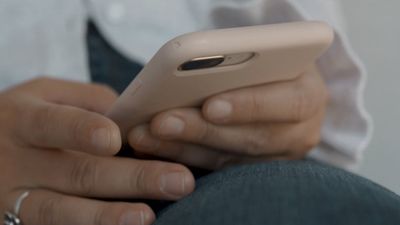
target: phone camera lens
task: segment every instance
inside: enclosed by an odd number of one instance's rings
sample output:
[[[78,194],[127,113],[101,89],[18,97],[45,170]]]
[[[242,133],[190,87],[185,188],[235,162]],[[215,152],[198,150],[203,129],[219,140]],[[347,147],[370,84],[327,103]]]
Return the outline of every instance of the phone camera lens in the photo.
[[[216,67],[217,66],[224,62],[225,58],[224,56],[211,56],[213,57],[208,57],[196,58],[187,62],[186,62],[179,67],[179,70],[185,71],[192,70],[204,69]]]

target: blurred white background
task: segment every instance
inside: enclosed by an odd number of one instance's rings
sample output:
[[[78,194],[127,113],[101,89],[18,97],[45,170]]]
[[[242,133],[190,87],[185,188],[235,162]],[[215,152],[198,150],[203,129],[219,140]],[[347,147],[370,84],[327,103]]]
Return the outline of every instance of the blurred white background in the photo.
[[[360,172],[363,175],[399,194],[400,194],[400,92],[400,15],[399,11],[400,7],[400,0],[341,0],[350,40],[353,46],[366,65],[369,72],[368,81],[366,92],[366,101],[367,107],[374,119],[375,130],[372,141],[366,152],[365,160]]]

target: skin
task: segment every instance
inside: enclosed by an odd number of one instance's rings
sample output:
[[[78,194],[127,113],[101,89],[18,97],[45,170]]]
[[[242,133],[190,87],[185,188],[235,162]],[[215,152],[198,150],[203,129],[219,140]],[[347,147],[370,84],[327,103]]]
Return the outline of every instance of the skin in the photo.
[[[280,159],[301,159],[320,142],[320,132],[328,99],[327,89],[318,70],[314,66],[292,80],[267,84],[228,92],[212,97],[205,102],[201,108],[182,108],[160,113],[149,123],[134,128],[128,135],[129,142],[134,149],[143,154],[158,156],[188,165],[214,170],[230,165]]]
[[[31,190],[31,194],[23,201],[20,216],[25,225],[97,225],[114,224],[118,225],[151,224],[155,218],[153,211],[143,203],[112,202],[103,200],[112,199],[155,199],[178,200],[194,191],[194,178],[184,164],[215,170],[231,165],[278,159],[301,159],[319,142],[321,125],[323,120],[328,97],[327,90],[319,72],[313,67],[294,79],[237,90],[214,96],[207,100],[201,108],[182,108],[160,113],[149,123],[134,128],[128,135],[129,142],[139,154],[161,157],[178,163],[113,157],[121,147],[121,139],[118,127],[103,115],[116,99],[115,93],[104,86],[77,83],[43,78],[24,83],[0,93],[0,212],[11,210],[17,198],[26,190]]]
[[[19,215],[26,225],[63,225],[114,224],[118,225],[151,224],[155,218],[154,214],[148,206],[142,203],[108,202],[99,199],[154,199],[177,200],[193,191],[194,187],[194,179],[189,170],[181,165],[172,163],[111,157],[118,152],[121,146],[121,139],[118,127],[113,122],[102,115],[116,99],[116,94],[104,86],[84,84],[43,78],[25,83],[0,93],[0,213],[12,210],[16,200],[24,191],[31,190],[31,194],[24,201]]]

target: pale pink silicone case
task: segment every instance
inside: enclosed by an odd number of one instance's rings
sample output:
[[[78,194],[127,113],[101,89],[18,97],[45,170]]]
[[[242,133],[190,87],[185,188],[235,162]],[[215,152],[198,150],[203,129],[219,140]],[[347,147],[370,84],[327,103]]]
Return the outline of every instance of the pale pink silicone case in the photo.
[[[215,94],[238,88],[270,82],[286,80],[295,78],[316,60],[330,45],[333,39],[332,29],[323,22],[295,22],[292,23],[234,28],[191,33],[177,37],[164,45],[145,67],[119,98],[107,115],[118,124],[124,137],[129,129],[137,125],[148,122],[155,114],[172,108],[192,106],[200,106],[205,99]],[[253,52],[257,54],[249,61],[239,65],[190,71],[183,71],[177,70],[181,64],[195,58],[219,55],[224,55]]]

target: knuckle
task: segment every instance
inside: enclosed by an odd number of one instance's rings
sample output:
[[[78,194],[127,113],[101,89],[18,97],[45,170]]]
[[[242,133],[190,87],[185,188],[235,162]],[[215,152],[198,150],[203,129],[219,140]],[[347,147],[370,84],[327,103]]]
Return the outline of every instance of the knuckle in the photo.
[[[69,131],[67,131],[67,135],[72,139],[73,143],[78,143],[79,145],[81,141],[87,139],[84,137],[88,137],[90,135],[82,135],[82,134],[87,128],[85,127],[86,123],[81,120],[77,119],[78,120],[73,120],[69,125]]]
[[[204,123],[203,128],[199,130],[199,132],[195,136],[195,140],[202,142],[206,140],[207,140],[210,135],[209,132],[210,134],[210,124],[208,123]]]
[[[94,159],[90,159],[86,158],[88,159],[82,159],[78,160],[74,164],[69,177],[70,186],[71,186],[79,192],[83,194],[84,195],[89,196],[94,193],[92,193],[95,186],[98,174],[99,167],[98,165],[98,161]]]
[[[148,174],[146,172],[150,170],[147,170],[146,166],[142,165],[138,165],[132,172],[133,173],[130,177],[129,185],[130,185],[131,190],[135,190],[140,193],[146,193],[148,190],[147,179],[146,179]]]
[[[285,134],[287,131],[287,127],[265,127],[265,125],[254,126],[252,133],[248,135],[247,141],[244,143],[247,148],[247,154],[251,156],[258,157],[274,154],[278,154],[287,150],[289,146],[289,142],[285,141]]]
[[[92,87],[96,93],[101,93],[107,96],[117,97],[116,96],[118,95],[116,91],[109,86],[108,85],[100,84],[93,84]]]
[[[313,77],[303,76],[303,79],[298,79],[295,83],[293,87],[293,95],[294,93],[293,100],[294,98],[292,111],[293,113],[293,119],[298,122],[305,120],[311,117],[316,114],[320,111],[322,107],[325,107],[329,99],[329,94],[328,89],[324,83],[322,79],[313,79]]]
[[[257,156],[261,155],[261,152],[263,152],[263,149],[261,149],[259,144],[253,141],[247,141],[246,143],[245,141],[246,149],[246,153],[249,155],[253,156]]]
[[[309,88],[309,95],[314,98],[313,99],[314,104],[312,105],[315,107],[311,108],[314,110],[312,112],[316,113],[320,107],[324,107],[327,103],[329,98],[329,92],[327,87],[321,78],[320,81],[316,84]]]
[[[267,134],[257,134],[251,133],[253,134],[249,134],[245,139],[243,144],[246,146],[246,152],[248,155],[255,156],[260,156],[266,154],[267,148],[267,144],[270,139]]]
[[[40,107],[36,110],[32,111],[29,113],[27,113],[29,127],[33,128],[37,131],[32,133],[33,142],[36,143],[40,143],[44,142],[48,135],[51,131],[51,122],[54,117],[58,112],[56,106],[48,105]]]
[[[60,213],[61,213],[59,207],[61,200],[62,202],[62,197],[60,196],[58,197],[54,196],[43,200],[43,201],[39,203],[37,210],[38,210],[37,215],[38,224],[43,225],[52,225],[59,224],[58,218],[61,218]]]
[[[256,121],[259,116],[257,115],[262,115],[264,112],[263,107],[263,103],[259,101],[259,100],[255,94],[254,93],[250,93],[249,96],[250,110],[248,111],[249,113],[249,121]]]
[[[300,85],[295,85],[293,93],[294,93],[293,102],[293,109],[291,110],[293,114],[292,116],[294,120],[294,121],[299,122],[304,120],[310,117],[311,114],[315,111],[317,103],[316,102],[315,95],[309,93],[305,88]]]

